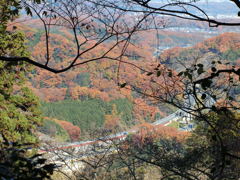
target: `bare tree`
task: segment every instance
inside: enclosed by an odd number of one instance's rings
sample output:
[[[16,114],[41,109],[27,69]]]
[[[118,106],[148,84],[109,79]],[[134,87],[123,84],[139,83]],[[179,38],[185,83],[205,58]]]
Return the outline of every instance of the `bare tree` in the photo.
[[[136,16],[132,17],[126,12],[121,10],[109,8],[104,5],[93,3],[91,1],[81,0],[68,0],[50,1],[34,2],[26,0],[22,0],[20,5],[24,6],[28,13],[35,18],[39,19],[41,21],[45,36],[44,40],[45,44],[45,54],[43,54],[44,59],[34,59],[27,57],[13,57],[9,54],[1,55],[0,60],[9,62],[24,61],[34,65],[35,66],[45,69],[54,73],[60,73],[68,70],[74,67],[94,61],[97,61],[103,59],[116,60],[114,61],[125,62],[121,59],[124,54],[131,40],[132,35],[138,31],[147,30],[152,22],[143,22],[151,13],[147,13],[143,16]],[[55,28],[64,28],[71,32],[75,46],[76,47],[71,47],[74,53],[73,58],[65,59],[63,66],[55,63],[52,54],[51,44],[53,40],[51,33]],[[98,52],[97,49],[105,44],[107,45],[103,52]],[[110,54],[115,51],[114,55]],[[93,53],[95,57],[92,56]]]
[[[97,1],[91,1],[94,3],[99,4],[116,9],[137,13],[148,13],[175,17],[188,20],[207,22],[208,23],[210,27],[225,26],[239,26],[240,22],[237,20],[234,22],[230,22],[222,20],[222,21],[215,18],[210,17],[204,10],[205,9],[200,8],[198,2],[200,2],[199,0],[195,1],[190,0],[188,1],[178,1],[172,0],[168,1],[158,0],[160,1],[148,0],[124,0],[116,2],[114,1],[106,0],[108,1],[99,0]],[[237,8],[240,8],[240,4],[238,0],[234,0],[231,2],[235,4]],[[128,4],[128,6],[124,6],[124,3]],[[237,17],[237,12],[236,15]]]
[[[92,0],[88,1],[84,0],[69,0],[65,1],[61,0],[56,1],[22,0],[20,5],[25,8],[29,14],[35,16],[41,21],[44,29],[46,47],[44,57],[46,58],[38,60],[27,57],[13,57],[8,54],[0,56],[0,60],[5,61],[24,61],[55,73],[60,73],[68,70],[76,66],[103,59],[109,59],[124,62],[121,58],[124,54],[129,43],[132,43],[131,40],[132,35],[140,30],[155,29],[161,28],[166,26],[165,22],[159,19],[160,16],[167,16],[196,21],[200,21],[208,23],[210,27],[223,26],[239,26],[240,22],[229,22],[211,18],[205,11],[198,6],[197,1],[161,1],[157,2],[150,0],[130,0],[114,1]],[[54,61],[51,50],[51,31],[56,27],[64,27],[71,31],[74,37],[73,40],[76,46],[72,49],[74,52],[74,58],[63,60],[66,62],[64,66],[63,65],[59,66],[52,62]],[[94,52],[100,46],[105,43],[109,43],[110,40],[112,44],[96,57],[86,58],[86,55]],[[120,51],[114,56],[110,55],[110,52],[120,47]],[[239,69],[228,69],[227,72],[231,71],[231,72],[239,75]],[[238,8],[240,3],[234,0],[233,2]],[[225,73],[227,70],[222,70],[215,74]]]

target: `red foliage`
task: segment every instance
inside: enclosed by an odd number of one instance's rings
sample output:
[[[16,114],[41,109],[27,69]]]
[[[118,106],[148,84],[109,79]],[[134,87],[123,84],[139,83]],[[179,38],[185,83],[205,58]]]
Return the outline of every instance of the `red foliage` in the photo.
[[[144,123],[139,125],[136,127],[138,129],[137,133],[133,135],[133,141],[135,144],[142,145],[146,143],[146,141],[154,141],[155,139],[166,138],[176,139],[179,141],[183,141],[189,134],[189,132],[183,132],[179,131],[175,128],[161,125],[153,125],[148,123]]]
[[[55,120],[59,125],[67,131],[69,135],[71,140],[74,141],[80,140],[79,139],[81,132],[80,128],[77,126],[75,126],[71,123],[66,121],[60,120]]]

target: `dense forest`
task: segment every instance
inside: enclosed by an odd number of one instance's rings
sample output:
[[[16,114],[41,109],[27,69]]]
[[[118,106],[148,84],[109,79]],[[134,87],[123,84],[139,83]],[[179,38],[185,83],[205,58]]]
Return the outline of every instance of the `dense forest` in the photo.
[[[49,103],[42,103],[42,108],[45,116],[68,121],[81,128],[82,132],[87,132],[89,128],[97,125],[102,128],[110,125],[105,124],[107,115],[111,114],[112,104],[116,104],[117,112],[120,121],[111,126],[114,127],[121,124],[122,127],[145,122],[153,122],[158,117],[163,117],[168,113],[164,107],[151,106],[130,89],[126,90],[118,88],[116,75],[117,63],[105,60],[96,63],[92,63],[80,68],[77,68],[59,75],[55,75],[40,69],[34,69],[31,74],[29,87],[44,101]],[[161,53],[160,57],[166,65],[178,71],[183,67],[180,63],[189,63],[188,60],[191,61],[193,54],[204,55],[209,51],[217,55],[218,57],[219,53],[224,60],[230,60],[237,64],[238,62],[238,33],[226,33],[207,40],[203,42],[200,40],[213,35],[203,34],[173,32],[165,30],[157,35],[160,41],[159,47],[164,46],[166,50]],[[153,58],[146,63],[145,58],[154,56],[158,48],[154,47],[156,34],[149,32],[143,32],[134,37],[134,41],[139,45],[136,47],[132,47],[127,49],[128,59],[144,67],[149,67],[156,62]],[[62,60],[68,57],[71,57],[74,50],[74,43],[71,33],[62,28],[57,28],[52,31],[54,39],[52,42],[53,56],[54,60],[61,64]],[[25,32],[28,40],[27,44],[31,49],[33,57],[40,60],[43,53],[38,47],[43,47],[44,32],[41,28],[40,23],[35,20],[31,20],[26,23],[21,23],[16,27]],[[137,71],[135,75],[131,71],[132,67],[126,66],[122,66],[120,75],[124,75],[123,79],[132,79],[132,82],[140,81],[144,78],[141,71]],[[83,107],[87,108],[82,111],[77,111]],[[194,47],[184,47],[184,46],[195,45]],[[105,45],[103,47],[99,47],[99,52]],[[93,54],[90,56],[97,56]]]
[[[91,1],[79,0],[58,0],[54,1],[38,0],[0,0],[0,144],[0,179],[102,179],[106,180],[121,179],[141,179],[218,180],[239,179],[240,114],[239,110],[240,96],[240,52],[239,23],[237,18],[219,13],[220,18],[208,14],[209,9],[196,1],[162,2],[139,0],[121,1],[117,2],[96,0]],[[238,1],[233,0],[231,5],[240,6]]]
[[[102,127],[107,127],[106,117],[112,113],[112,105],[115,104],[117,108],[116,116],[119,116],[119,122],[112,122],[114,127],[121,125],[122,127],[131,126],[135,124],[146,122],[153,122],[158,117],[162,117],[174,111],[167,112],[167,108],[154,106],[150,106],[138,95],[130,90],[126,90],[118,89],[114,75],[114,63],[104,61],[99,63],[99,66],[84,67],[82,70],[78,69],[59,75],[47,74],[47,72],[42,72],[42,70],[35,70],[31,78],[34,79],[30,86],[41,98],[48,103],[42,103],[42,108],[45,116],[68,121],[81,128],[82,132],[86,132],[95,126]],[[215,37],[205,40],[204,42],[198,43],[193,47],[168,49],[161,53],[160,57],[166,66],[174,69],[179,72],[184,68],[183,63],[187,64],[192,61],[193,56],[205,56],[199,62],[205,62],[208,56],[212,58],[220,56],[222,60],[228,62],[229,59],[234,65],[239,64],[238,53],[239,40],[238,39],[238,33],[225,33]],[[127,68],[122,70],[126,79],[135,79],[132,81],[141,81],[143,77],[140,72],[134,76]],[[234,96],[239,97],[239,87],[234,89]],[[141,57],[141,54],[135,49],[135,56]],[[143,60],[139,59],[139,63],[144,64]],[[102,68],[107,68],[107,70],[101,72]],[[87,68],[91,73],[86,72],[85,72]]]

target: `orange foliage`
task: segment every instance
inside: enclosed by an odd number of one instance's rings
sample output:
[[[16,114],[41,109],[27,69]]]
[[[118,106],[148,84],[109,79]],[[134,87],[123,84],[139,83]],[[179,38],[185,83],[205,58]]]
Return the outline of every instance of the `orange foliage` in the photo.
[[[41,88],[41,90],[40,90],[38,95],[41,97],[43,97],[44,100],[49,102],[60,101],[65,99],[66,91],[68,89],[64,88]]]
[[[83,87],[77,86],[75,87],[70,89],[70,93],[72,98],[75,99],[79,99],[80,96],[89,96],[87,97],[102,99],[104,101],[109,101],[109,97],[107,93],[106,92],[102,92],[97,89],[93,88]]]
[[[112,110],[111,114],[105,115],[105,128],[109,129],[113,129],[120,125],[120,118],[118,114],[117,109],[115,104],[112,105]]]
[[[159,109],[155,106],[151,106],[147,104],[144,100],[140,98],[136,98],[134,101],[135,106],[134,107],[134,114],[137,120],[141,122],[142,121],[144,120],[140,119],[143,117],[150,116],[151,119],[149,120],[154,121],[154,118],[157,113],[161,113],[159,114],[164,115],[163,113],[159,111]]]
[[[161,125],[153,125],[148,123],[144,123],[137,126],[138,131],[137,132],[134,136],[135,142],[137,139],[138,143],[143,144],[146,138],[154,140],[154,139],[165,138],[174,138],[178,140],[178,141],[182,141],[188,137],[189,133],[190,132],[183,132],[179,131],[175,128]]]
[[[200,44],[196,45],[196,48],[202,49],[206,49],[211,48],[218,49],[221,53],[225,52],[230,49],[236,50],[240,48],[240,38],[238,33],[225,33],[218,36],[211,38],[207,40],[202,43],[198,43]]]
[[[180,52],[181,52],[186,48],[175,47],[164,51],[161,55],[161,58],[165,60],[174,58],[175,57],[179,56]]]
[[[71,123],[66,121],[60,120],[56,120],[55,118],[55,122],[57,122],[60,126],[66,130],[69,135],[69,136],[72,141],[76,141],[79,140],[80,135],[81,133],[81,129],[77,126],[75,126]]]
[[[76,67],[64,73],[58,75],[39,69],[38,68],[32,82],[32,87],[37,94],[42,99],[48,101],[55,101],[64,100],[68,88],[72,99],[78,99],[82,97],[100,98],[104,101],[109,101],[120,98],[127,98],[134,103],[134,109],[135,119],[141,122],[149,114],[152,121],[158,111],[163,116],[165,115],[156,107],[148,105],[148,101],[154,99],[148,98],[146,101],[139,97],[133,98],[133,90],[127,85],[132,85],[141,89],[142,92],[156,97],[167,98],[167,94],[177,95],[181,93],[181,85],[174,71],[172,78],[168,77],[168,69],[163,65],[159,68],[163,74],[157,78],[155,69],[157,65],[153,54],[156,49],[154,47],[156,40],[156,32],[152,31],[140,32],[139,36],[134,37],[137,45],[130,44],[127,53],[129,57],[124,56],[122,60],[132,63],[150,72],[154,72],[152,76],[148,76],[141,70],[128,64],[121,63],[119,67],[119,62],[104,59],[81,66]],[[68,30],[59,28],[58,31],[62,33],[55,33],[51,34],[50,55],[53,60],[53,56],[54,50],[58,49],[57,56],[61,57],[63,61],[56,62],[49,64],[53,67],[59,67],[68,65],[69,61],[73,58],[75,46],[74,47],[73,36]],[[216,48],[223,52],[230,48],[235,49],[240,48],[240,36],[236,33],[226,33],[201,43],[197,44],[193,49],[208,49],[212,47]],[[41,40],[33,49],[32,56],[37,60],[41,62],[45,59],[45,36],[40,36]],[[198,36],[193,34],[189,35],[179,32],[172,32],[165,31],[159,32],[159,36],[163,37],[160,42],[160,46],[165,44],[166,42],[171,43],[172,37],[181,36],[192,38]],[[96,48],[77,60],[79,62],[87,58],[97,57],[109,48],[112,42],[100,45]],[[31,20],[28,26],[19,24],[22,29],[26,31],[29,39],[32,40],[40,25],[39,21]],[[80,87],[74,80],[82,72],[91,72],[90,79],[91,83],[91,87]],[[178,47],[164,51],[161,55],[164,59],[176,57],[187,48],[181,48]],[[114,57],[120,54],[121,44],[110,52],[107,56]],[[106,126],[115,126],[118,121],[107,119],[115,119],[109,115],[106,118]],[[123,82],[127,82],[126,88],[120,89],[117,85],[118,81]],[[88,48],[96,42],[93,41],[80,49]],[[131,60],[134,55],[137,60]],[[200,23],[199,26],[205,26]],[[83,38],[80,37],[80,42]],[[179,22],[173,22],[178,24]]]

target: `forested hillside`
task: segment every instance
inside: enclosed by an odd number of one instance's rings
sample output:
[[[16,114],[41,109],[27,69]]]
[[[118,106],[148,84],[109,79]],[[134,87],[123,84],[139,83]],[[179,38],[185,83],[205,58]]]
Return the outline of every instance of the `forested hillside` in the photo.
[[[169,65],[173,67],[179,68],[181,63],[187,63],[195,58],[200,58],[204,56],[209,53],[213,55],[218,56],[223,60],[229,60],[235,64],[239,64],[239,54],[240,54],[239,50],[240,42],[239,33],[223,33],[223,34],[208,39],[200,43],[199,43],[192,47],[184,48],[177,47],[172,49],[167,50],[160,55],[161,59],[165,62],[165,64]],[[206,58],[202,58],[202,60],[206,60]],[[210,61],[210,59],[207,60]]]
[[[239,68],[240,64],[240,49],[239,51],[240,44],[240,40],[239,33],[224,33],[218,36],[210,38],[202,42],[197,44],[193,47],[183,48],[176,47],[165,51],[160,55],[160,58],[165,65],[176,70],[178,72],[180,72],[187,67],[187,68],[191,67],[188,65],[194,64],[199,66],[203,65],[209,68],[213,72],[217,69],[221,69],[229,67]],[[238,101],[240,100],[240,90],[239,86],[234,86],[228,93]],[[219,79],[219,83],[225,84],[228,82]],[[231,82],[237,79],[230,78],[229,81]],[[200,72],[199,70],[199,74],[205,71]],[[211,67],[214,66],[214,68]]]
[[[169,112],[162,111],[156,106],[150,105],[137,94],[129,88],[125,89],[121,88],[117,85],[120,79],[130,79],[137,83],[141,80],[142,72],[139,68],[135,68],[130,65],[123,64],[119,70],[119,62],[104,60],[93,62],[67,72],[57,75],[47,71],[35,68],[30,75],[30,80],[28,86],[39,96],[42,101],[42,109],[45,116],[51,118],[46,120],[41,131],[51,135],[52,136],[58,138],[61,132],[64,140],[77,140],[83,138],[91,130],[95,128],[104,128],[109,129],[120,128],[124,129],[145,121],[152,122],[157,118],[164,116]],[[60,63],[67,64],[66,59],[71,57],[74,47],[73,36],[66,30],[59,28],[52,32],[54,40],[52,41],[51,54],[56,63]],[[26,32],[28,40],[28,44],[34,58],[41,60],[44,56],[43,50],[45,46],[44,41],[44,35],[37,23],[33,19],[33,22],[22,24],[16,27]],[[153,49],[150,44],[141,47],[141,45],[137,48],[133,46],[128,51],[128,57],[125,59],[135,62],[139,66],[146,57],[152,57],[153,50],[149,51],[149,49]],[[65,136],[64,126],[60,122],[67,121],[80,128],[78,138],[72,138],[68,131],[69,137]],[[101,49],[107,48],[108,44],[103,44],[96,53],[101,53]],[[150,58],[148,63],[153,63],[154,59]],[[94,54],[89,54],[86,56],[97,56]],[[52,118],[59,119],[54,121]]]
[[[130,88],[119,88],[118,83],[126,80],[139,87],[143,79],[146,79],[146,74],[140,69],[128,64],[121,64],[120,67],[118,62],[103,60],[90,63],[59,75],[43,70],[35,68],[32,72],[28,86],[43,100],[42,107],[45,116],[58,119],[62,121],[67,121],[80,128],[82,137],[91,129],[96,127],[107,128],[114,128],[118,127],[125,128],[137,124],[147,122],[152,122],[158,118],[162,117],[171,112],[167,108],[151,105],[134,91]],[[226,33],[216,37],[211,38],[203,42],[199,42],[213,35],[202,32],[203,33],[187,33],[164,30],[158,32],[157,38],[158,46],[156,46],[156,33],[142,32],[133,38],[134,43],[138,46],[130,46],[127,50],[125,60],[133,63],[140,68],[143,67],[148,70],[151,69],[151,66],[158,63],[158,60],[162,61],[168,66],[180,72],[182,64],[192,61],[194,56],[201,57],[201,61],[205,61],[214,54],[221,55],[222,59],[227,59],[238,63],[238,57],[239,37],[237,33]],[[73,56],[75,50],[72,34],[65,29],[59,28],[55,28],[52,32],[52,37],[50,53],[52,58],[59,66],[67,64],[67,59]],[[44,34],[40,27],[39,22],[35,20],[31,20],[22,24],[18,24],[17,28],[25,32],[28,39],[27,43],[32,52],[32,56],[40,61],[44,58]],[[108,42],[100,46],[96,54],[85,55],[93,57],[102,52],[111,43],[111,39]],[[61,123],[58,129],[56,125],[55,135],[60,134],[56,131],[61,127]],[[192,45],[194,47],[180,48]],[[59,124],[59,120],[51,123],[55,123]],[[115,49],[112,53],[118,53]],[[52,121],[48,118],[48,124]],[[113,122],[107,119],[115,119]],[[79,130],[78,138],[81,138]],[[160,58],[157,57],[160,51]],[[77,138],[69,138],[71,139],[77,140]],[[165,49],[169,49],[162,52],[161,51]],[[48,128],[45,122],[45,128]],[[53,61],[52,65],[55,65]]]
[[[124,1],[102,0],[0,0],[0,179],[74,179],[115,180],[121,179],[136,180],[164,179],[169,180],[217,180],[240,179],[240,135],[240,38],[239,29],[240,3],[236,0],[220,2],[184,1],[128,0]],[[232,10],[225,10],[228,6]]]

